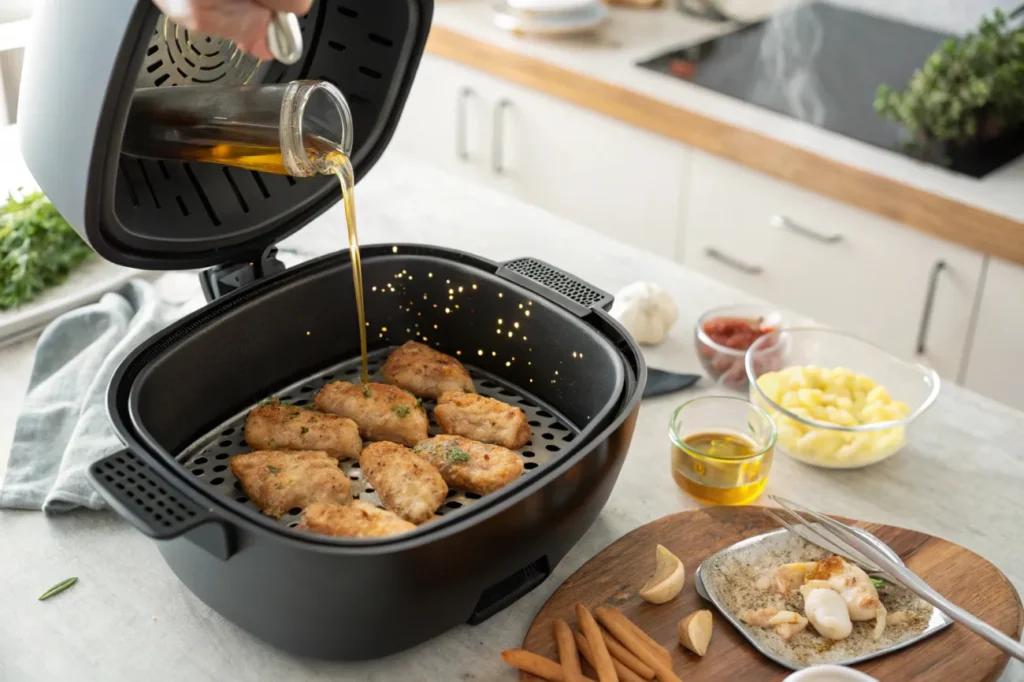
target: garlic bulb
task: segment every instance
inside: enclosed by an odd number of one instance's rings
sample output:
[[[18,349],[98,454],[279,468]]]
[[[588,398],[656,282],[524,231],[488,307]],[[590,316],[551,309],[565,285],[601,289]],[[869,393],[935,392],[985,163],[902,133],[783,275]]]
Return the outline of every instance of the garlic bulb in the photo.
[[[656,284],[649,282],[637,282],[624,288],[616,294],[615,301],[610,314],[625,327],[638,343],[645,345],[655,345],[662,342],[678,318],[678,308],[670,296]]]

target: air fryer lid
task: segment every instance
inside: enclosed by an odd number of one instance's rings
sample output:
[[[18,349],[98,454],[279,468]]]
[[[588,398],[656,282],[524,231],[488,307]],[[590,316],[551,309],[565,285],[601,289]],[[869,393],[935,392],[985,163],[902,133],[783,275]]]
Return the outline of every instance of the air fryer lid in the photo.
[[[249,260],[274,243],[297,230],[341,198],[336,178],[330,177],[299,179],[209,164],[140,160],[119,154],[129,104],[134,88],[205,84],[280,83],[304,78],[330,81],[343,92],[351,108],[354,125],[353,162],[357,179],[362,177],[381,155],[396,127],[424,47],[433,9],[433,0],[316,0],[309,14],[300,20],[306,50],[302,61],[290,67],[275,62],[261,65],[239,53],[233,44],[167,23],[150,0],[105,0],[102,4],[69,0],[41,0],[34,8],[34,34],[27,57],[20,113],[23,156],[34,177],[62,214],[104,259],[123,265],[156,270],[191,269]]]

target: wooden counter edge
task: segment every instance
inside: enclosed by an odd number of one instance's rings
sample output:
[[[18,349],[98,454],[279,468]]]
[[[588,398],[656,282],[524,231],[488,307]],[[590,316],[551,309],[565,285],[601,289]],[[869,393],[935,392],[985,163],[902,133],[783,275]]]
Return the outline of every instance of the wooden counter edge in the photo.
[[[980,209],[865,171],[749,130],[743,129],[532,57],[508,51],[442,26],[433,26],[427,45],[427,52],[609,116],[738,163],[812,191],[852,205],[985,254],[1024,264],[1024,223]]]

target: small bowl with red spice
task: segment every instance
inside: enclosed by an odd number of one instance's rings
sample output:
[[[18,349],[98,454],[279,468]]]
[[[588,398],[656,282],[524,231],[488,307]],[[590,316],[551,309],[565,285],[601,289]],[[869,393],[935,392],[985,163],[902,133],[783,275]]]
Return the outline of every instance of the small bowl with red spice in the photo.
[[[745,356],[751,345],[761,337],[781,329],[784,322],[782,312],[765,306],[749,305],[734,305],[709,310],[700,317],[695,328],[694,337],[698,357],[706,372],[715,382],[733,390],[744,391],[748,390],[748,380],[744,364]],[[755,362],[763,372],[782,369],[771,365],[782,360],[769,347],[755,358]]]

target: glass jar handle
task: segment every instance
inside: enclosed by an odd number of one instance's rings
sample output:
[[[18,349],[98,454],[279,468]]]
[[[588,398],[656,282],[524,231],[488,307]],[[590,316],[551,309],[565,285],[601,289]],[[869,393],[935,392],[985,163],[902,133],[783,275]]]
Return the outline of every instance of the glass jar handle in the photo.
[[[274,12],[268,27],[268,46],[275,59],[285,65],[293,65],[301,59],[303,52],[303,39],[296,15],[292,13],[282,12]]]

